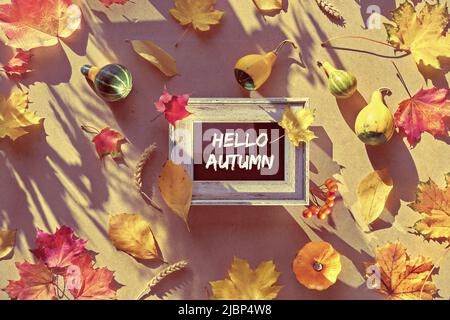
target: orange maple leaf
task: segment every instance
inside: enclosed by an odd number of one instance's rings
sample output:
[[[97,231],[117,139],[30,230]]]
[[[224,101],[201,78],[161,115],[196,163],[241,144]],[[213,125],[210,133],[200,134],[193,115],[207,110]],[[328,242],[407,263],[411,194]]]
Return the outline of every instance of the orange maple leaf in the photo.
[[[428,280],[433,269],[433,265],[430,259],[419,256],[413,259],[410,258],[406,251],[406,248],[399,242],[389,244],[376,250],[376,262],[367,264],[367,266],[375,267],[379,268],[380,282],[380,286],[378,290],[392,300],[431,300],[436,293],[437,289],[434,283]],[[367,277],[372,277],[373,275],[366,274]]]
[[[27,51],[33,48],[44,46],[51,46],[57,44],[59,38],[68,38],[75,30],[79,29],[81,21],[81,11],[79,7],[71,2],[73,0],[11,0],[11,4],[4,4],[0,5],[0,28],[2,41],[7,45],[15,48],[19,48]]]

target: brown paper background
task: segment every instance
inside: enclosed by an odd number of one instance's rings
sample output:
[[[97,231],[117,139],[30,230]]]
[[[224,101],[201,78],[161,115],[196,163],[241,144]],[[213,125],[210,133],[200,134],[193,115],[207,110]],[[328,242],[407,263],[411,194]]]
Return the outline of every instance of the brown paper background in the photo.
[[[420,216],[405,205],[413,200],[417,182],[431,178],[443,185],[443,174],[450,170],[449,145],[425,133],[418,147],[411,150],[398,134],[387,146],[369,149],[360,142],[352,130],[355,115],[376,88],[387,86],[394,92],[387,100],[392,112],[407,96],[390,61],[395,60],[412,92],[427,84],[411,57],[389,59],[362,52],[326,49],[320,46],[321,41],[329,37],[348,34],[363,35],[384,41],[385,30],[363,30],[369,1],[334,1],[348,21],[345,28],[332,24],[321,12],[313,1],[285,1],[286,12],[264,20],[250,0],[219,0],[217,7],[227,12],[221,24],[204,33],[191,32],[176,49],[173,45],[183,30],[168,13],[173,3],[166,0],[137,0],[124,6],[105,8],[96,0],[80,1],[84,17],[81,30],[59,45],[33,50],[33,73],[21,80],[21,86],[30,90],[31,109],[46,118],[43,129],[37,128],[13,144],[6,139],[0,141],[0,227],[18,228],[17,245],[13,256],[0,262],[0,287],[6,287],[7,280],[19,278],[13,263],[33,259],[29,249],[33,247],[36,227],[50,232],[63,223],[73,228],[79,236],[89,240],[88,249],[98,252],[97,264],[114,270],[117,281],[123,285],[118,292],[119,299],[134,299],[143,288],[143,284],[163,268],[157,264],[139,262],[112,247],[107,235],[108,215],[125,212],[141,214],[150,221],[165,260],[171,262],[187,258],[191,263],[189,269],[170,278],[159,286],[151,299],[207,299],[208,281],[224,278],[234,255],[246,259],[255,267],[262,261],[273,259],[281,273],[280,282],[284,287],[278,298],[285,299],[376,299],[382,297],[366,287],[362,277],[364,261],[371,261],[375,246],[398,240],[403,242],[411,255],[423,254],[437,261],[445,252],[445,245],[426,241],[410,232],[410,228]],[[317,116],[315,131],[319,138],[311,146],[311,174],[313,182],[319,183],[342,170],[342,191],[348,204],[353,206],[357,183],[375,168],[387,167],[393,176],[395,187],[387,206],[392,213],[386,212],[371,234],[362,232],[341,200],[329,222],[301,219],[302,207],[193,207],[190,213],[190,234],[182,221],[167,209],[161,214],[152,209],[135,190],[132,179],[134,166],[143,150],[151,143],[158,143],[158,152],[145,171],[145,187],[148,193],[167,155],[168,126],[163,116],[152,122],[157,113],[153,105],[165,83],[173,93],[191,93],[195,97],[247,97],[234,80],[233,65],[243,55],[271,49],[286,38],[296,41],[302,47],[303,65],[296,51],[284,49],[269,81],[257,94],[266,97],[309,97]],[[343,270],[336,285],[323,292],[310,291],[298,284],[291,270],[291,262],[297,251],[308,241],[321,239],[329,242],[342,254]],[[109,106],[95,95],[78,69],[87,63],[100,66],[111,62],[119,62],[129,67],[135,78],[134,92],[129,99],[119,105]],[[118,165],[109,158],[99,161],[88,136],[79,129],[80,124],[89,124],[98,128],[109,126],[123,133],[130,142],[123,146],[125,162]],[[346,102],[337,102],[326,90],[323,73],[316,66],[316,60],[327,60],[354,73],[359,80],[359,93]],[[155,41],[177,59],[180,76],[168,79],[152,66],[133,53],[126,39],[147,39]],[[441,260],[439,274],[432,277],[445,300],[450,298],[450,255]],[[390,48],[364,41],[342,40],[335,44],[391,57],[394,53]],[[1,75],[0,90],[5,96],[17,84]],[[429,74],[436,86],[448,87],[449,75]],[[395,1],[372,1],[380,6],[384,16],[395,7]],[[1,63],[6,63],[12,55],[11,49],[0,45]],[[5,292],[0,292],[0,299],[7,299]],[[157,201],[161,200],[153,184]]]

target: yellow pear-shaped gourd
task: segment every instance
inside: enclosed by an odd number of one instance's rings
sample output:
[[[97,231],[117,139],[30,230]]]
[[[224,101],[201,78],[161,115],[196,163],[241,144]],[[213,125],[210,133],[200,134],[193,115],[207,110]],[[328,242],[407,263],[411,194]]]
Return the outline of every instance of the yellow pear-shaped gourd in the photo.
[[[254,91],[261,87],[267,80],[271,74],[274,63],[276,62],[279,50],[287,43],[290,43],[296,49],[296,45],[292,42],[286,39],[274,50],[264,54],[253,54],[245,56],[238,60],[234,69],[236,79],[243,88],[249,91]]]
[[[328,86],[329,90],[336,98],[341,99],[345,99],[349,98],[356,92],[357,88],[357,80],[355,76],[344,70],[337,69],[328,62],[323,62],[325,63],[318,62],[319,67],[323,67],[324,70],[328,79]]]
[[[357,117],[355,124],[355,131],[360,140],[369,145],[380,145],[386,143],[392,138],[395,128],[393,115],[384,102],[384,95],[392,95],[390,89],[382,88],[375,91],[372,96],[370,103],[365,108],[361,110]]]

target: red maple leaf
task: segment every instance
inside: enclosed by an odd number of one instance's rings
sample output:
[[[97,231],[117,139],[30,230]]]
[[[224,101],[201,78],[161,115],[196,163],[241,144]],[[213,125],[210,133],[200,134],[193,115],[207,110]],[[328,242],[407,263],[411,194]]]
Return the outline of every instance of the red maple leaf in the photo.
[[[189,95],[185,94],[186,95],[177,96],[169,94],[166,88],[165,88],[162,95],[159,100],[160,101],[155,102],[155,106],[158,111],[164,113],[166,118],[168,122],[175,126],[176,122],[183,119],[187,117],[192,114],[186,109],[189,99]]]
[[[104,4],[106,8],[107,6],[107,8],[114,4],[118,4],[122,5],[126,4],[129,0],[98,0],[103,4]]]
[[[113,276],[113,272],[105,268],[95,268],[94,265],[93,260],[90,255],[84,254],[72,260],[72,265],[67,269],[66,280],[66,287],[75,299],[82,300],[99,300],[116,299],[116,291],[110,287],[114,278]]]
[[[36,264],[32,264],[25,262],[21,264],[16,262],[16,266],[19,271],[20,279],[16,281],[9,281],[8,285],[5,289],[11,299],[24,300],[51,300],[56,299],[55,288],[53,281],[53,276],[51,271],[44,263],[40,262]]]
[[[109,128],[104,128],[99,134],[94,137],[93,141],[95,145],[97,153],[101,159],[102,158],[107,155],[111,155],[113,159],[114,158],[118,158],[120,155],[120,146],[122,141],[124,140],[120,133]]]
[[[71,260],[76,257],[86,252],[85,247],[87,241],[77,238],[71,228],[63,226],[61,228],[56,230],[55,234],[51,234],[38,230],[36,241],[37,248],[31,251],[35,256],[50,268],[62,269],[67,267],[72,264]]]
[[[421,89],[411,98],[401,102],[395,114],[395,122],[397,127],[405,132],[409,143],[413,147],[420,141],[422,132],[427,132],[435,136],[448,136],[448,117],[450,117],[450,101],[447,97],[450,89],[438,89],[434,87],[430,89]]]
[[[14,57],[9,61],[7,65],[3,67],[3,69],[9,77],[15,75],[19,76],[32,71],[29,66],[29,63],[32,56],[29,52],[24,51],[20,49],[18,49]]]

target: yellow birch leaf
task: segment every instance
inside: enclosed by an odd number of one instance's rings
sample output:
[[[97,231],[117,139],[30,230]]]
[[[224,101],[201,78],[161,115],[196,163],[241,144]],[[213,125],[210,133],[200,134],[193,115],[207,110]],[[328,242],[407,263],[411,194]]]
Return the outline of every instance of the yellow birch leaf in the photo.
[[[282,288],[282,286],[276,284],[280,275],[280,273],[276,271],[276,267],[273,261],[267,261],[263,262],[254,270],[252,270],[248,262],[245,260],[235,257],[230,269],[228,272],[229,277],[227,279],[216,281],[211,281],[210,283],[213,295],[210,299],[217,300],[271,300],[275,299]]]
[[[15,246],[16,236],[16,230],[0,230],[0,259],[2,259],[9,255],[11,253]]]
[[[168,77],[172,77],[176,75],[177,71],[176,60],[170,55],[165,51],[157,45],[151,41],[130,40],[132,46],[134,51],[140,56],[152,64]]]
[[[384,209],[389,195],[393,187],[393,182],[387,170],[378,170],[373,172],[364,178],[360,183],[358,187],[357,193],[360,215],[363,220],[367,225],[373,222],[380,216]]]
[[[182,165],[178,165],[169,160],[165,164],[159,176],[159,186],[162,197],[169,208],[173,211],[185,221],[186,225],[188,225],[188,216],[192,201],[192,190],[193,186],[191,178]]]
[[[217,0],[175,0],[175,8],[170,9],[170,13],[183,26],[187,25],[192,24],[193,28],[202,31],[206,31],[210,30],[210,25],[219,24],[224,12],[219,10],[213,10]]]
[[[14,91],[8,99],[0,95],[0,138],[10,137],[13,141],[29,132],[24,130],[30,126],[39,124],[42,118],[36,116],[34,112],[28,111],[28,92]]]
[[[315,134],[308,128],[313,124],[315,118],[314,111],[308,108],[301,109],[295,112],[291,107],[287,107],[284,112],[280,123],[279,121],[279,125],[286,130],[287,135],[290,141],[298,148],[302,142],[308,142],[316,138]]]
[[[120,214],[118,215],[110,216],[109,223],[109,236],[113,244],[117,249],[125,252],[138,259],[148,260],[157,259],[159,256],[156,242],[149,223],[142,216],[135,214]]]
[[[431,277],[430,273],[433,269],[433,264],[431,260],[421,256],[411,259],[407,253],[406,248],[399,242],[394,243],[390,243],[383,247],[376,249],[375,263],[367,263],[365,267],[372,267],[368,271],[374,267],[379,268],[379,274],[382,278],[378,280],[381,286],[377,290],[385,295],[391,300],[431,300],[436,293],[437,289],[434,283],[430,281]],[[366,275],[367,279],[375,275],[368,272]]]
[[[253,0],[258,9],[265,12],[276,11],[281,11],[282,9],[283,4],[283,0]]]

